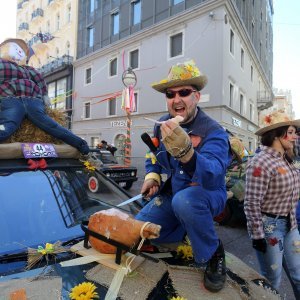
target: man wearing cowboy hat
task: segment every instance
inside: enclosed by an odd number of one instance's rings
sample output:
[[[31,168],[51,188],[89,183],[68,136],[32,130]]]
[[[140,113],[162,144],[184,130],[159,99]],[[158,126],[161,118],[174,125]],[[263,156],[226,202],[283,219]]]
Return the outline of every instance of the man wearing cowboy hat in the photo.
[[[83,154],[89,153],[89,148],[86,141],[75,135],[48,116],[45,110],[44,99],[47,95],[47,86],[42,75],[33,68],[25,65],[30,52],[26,42],[21,39],[14,38],[6,40],[0,44],[0,142],[9,138],[19,127],[23,119],[26,117],[34,124],[49,134],[65,142],[78,149]]]
[[[162,226],[161,234],[156,243],[169,243],[181,241],[186,233],[191,242],[195,261],[199,266],[205,264],[204,286],[211,291],[216,292],[222,289],[225,283],[226,275],[225,257],[223,247],[215,232],[213,218],[223,211],[226,200],[225,175],[227,167],[231,160],[231,153],[227,134],[221,126],[202,111],[197,105],[200,99],[200,90],[204,88],[207,82],[206,76],[202,75],[193,60],[171,67],[167,78],[151,86],[157,91],[165,95],[169,113],[161,118],[161,122],[154,127],[154,135],[160,143],[154,153],[157,161],[150,159],[146,159],[146,175],[141,191],[151,201],[137,214],[137,219],[153,222]]]
[[[296,299],[300,299],[300,237],[296,220],[296,207],[298,202],[300,190],[300,180],[299,171],[296,167],[291,158],[297,137],[297,130],[300,126],[300,120],[291,120],[285,112],[281,111],[275,111],[263,118],[262,127],[256,133],[259,137],[263,149],[250,160],[246,170],[246,184],[244,206],[244,210],[246,215],[248,231],[252,241],[252,245],[256,252],[262,275],[268,279],[275,289],[279,289],[281,278],[283,260],[285,263],[285,270],[292,283]]]

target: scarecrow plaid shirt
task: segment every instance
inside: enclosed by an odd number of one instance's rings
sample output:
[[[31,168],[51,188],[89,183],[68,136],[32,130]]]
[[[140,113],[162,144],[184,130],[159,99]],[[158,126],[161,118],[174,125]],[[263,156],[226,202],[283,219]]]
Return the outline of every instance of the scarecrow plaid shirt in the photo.
[[[47,95],[47,86],[41,74],[39,73],[33,68],[29,66],[20,66],[13,62],[0,58],[0,98],[11,96],[25,96],[33,98],[43,98],[43,96]]]
[[[246,170],[246,183],[244,208],[247,219],[247,225],[249,234],[252,239],[260,239],[265,237],[262,220],[263,216],[263,212],[283,216],[289,216],[290,220],[291,229],[297,228],[297,224],[295,216],[296,207],[299,198],[300,184],[300,179],[299,172],[293,164],[288,163],[286,159],[282,157],[280,153],[276,151],[272,148],[263,146],[262,151],[251,158]]]

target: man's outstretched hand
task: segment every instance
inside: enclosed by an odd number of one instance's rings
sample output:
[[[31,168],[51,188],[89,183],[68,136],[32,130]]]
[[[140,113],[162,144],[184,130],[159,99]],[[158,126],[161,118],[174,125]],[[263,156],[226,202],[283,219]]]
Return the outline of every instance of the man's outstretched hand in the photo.
[[[194,151],[189,135],[184,131],[182,127],[181,128],[175,118],[167,121],[162,124],[161,127],[162,141],[165,146],[167,151],[175,158],[179,160],[184,163],[189,161],[193,155]]]

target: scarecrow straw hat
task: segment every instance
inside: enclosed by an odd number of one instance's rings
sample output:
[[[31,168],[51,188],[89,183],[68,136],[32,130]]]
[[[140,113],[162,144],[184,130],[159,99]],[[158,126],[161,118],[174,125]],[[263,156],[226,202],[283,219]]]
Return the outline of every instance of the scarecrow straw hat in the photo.
[[[5,40],[0,44],[0,48],[4,45],[11,42],[18,44],[23,50],[25,52],[27,59],[29,56],[29,48],[27,44],[24,40],[16,38],[9,38]]]
[[[269,131],[280,127],[289,126],[294,126],[299,129],[300,125],[300,119],[294,120],[291,119],[283,110],[279,110],[271,113],[263,117],[261,124],[262,128],[259,129],[255,134],[259,136],[261,136],[265,133]]]
[[[152,84],[152,87],[156,90],[163,93],[165,92],[167,88],[188,85],[192,85],[196,87],[199,91],[204,88],[207,82],[207,77],[201,73],[193,60],[191,60],[180,64],[174,65],[170,68],[167,78],[161,80],[160,82]]]
[[[236,160],[240,163],[241,163],[243,158],[245,154],[244,149],[245,151],[245,148],[243,144],[240,139],[234,136],[233,137],[229,137],[231,138],[229,139],[232,152],[234,153]]]

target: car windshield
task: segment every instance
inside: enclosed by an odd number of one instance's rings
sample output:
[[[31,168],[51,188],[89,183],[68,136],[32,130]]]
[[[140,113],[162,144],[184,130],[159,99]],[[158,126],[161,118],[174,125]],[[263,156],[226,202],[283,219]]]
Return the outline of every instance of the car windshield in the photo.
[[[87,220],[90,215],[97,211],[109,208],[107,203],[116,204],[128,199],[128,195],[119,189],[101,173],[97,173],[93,174],[99,181],[101,188],[97,194],[91,194],[88,190],[88,174],[81,168],[71,169],[63,169],[40,171],[28,171],[4,172],[0,173],[0,230],[1,234],[0,245],[0,255],[20,252],[29,247],[35,247],[58,241],[65,241],[84,235],[79,225],[82,220]]]

